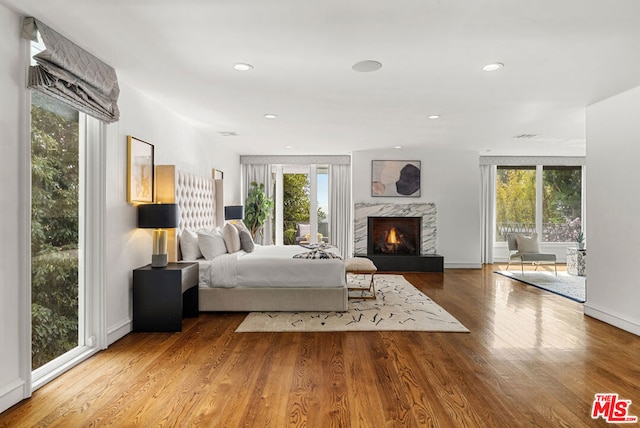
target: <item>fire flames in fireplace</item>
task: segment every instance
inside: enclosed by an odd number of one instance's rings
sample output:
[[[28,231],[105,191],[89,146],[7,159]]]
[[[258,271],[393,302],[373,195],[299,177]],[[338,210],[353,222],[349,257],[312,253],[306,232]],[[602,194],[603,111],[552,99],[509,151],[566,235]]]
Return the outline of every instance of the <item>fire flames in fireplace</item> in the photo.
[[[402,233],[395,227],[391,227],[385,234],[383,243],[379,246],[380,251],[384,253],[411,253],[415,252],[415,247],[410,240],[406,239],[403,233]]]
[[[368,237],[370,254],[419,254],[420,218],[400,218],[378,217],[376,218],[370,218],[369,231]]]

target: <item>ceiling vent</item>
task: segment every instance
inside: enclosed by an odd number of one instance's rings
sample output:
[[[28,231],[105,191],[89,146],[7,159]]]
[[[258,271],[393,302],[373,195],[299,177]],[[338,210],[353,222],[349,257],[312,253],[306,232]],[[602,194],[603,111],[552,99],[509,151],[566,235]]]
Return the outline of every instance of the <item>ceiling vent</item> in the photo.
[[[237,136],[237,134],[236,132],[228,131],[221,131],[223,132],[219,132],[219,134],[226,137],[231,136]]]
[[[515,139],[530,139],[534,138],[538,136],[538,134],[522,134],[512,137]]]

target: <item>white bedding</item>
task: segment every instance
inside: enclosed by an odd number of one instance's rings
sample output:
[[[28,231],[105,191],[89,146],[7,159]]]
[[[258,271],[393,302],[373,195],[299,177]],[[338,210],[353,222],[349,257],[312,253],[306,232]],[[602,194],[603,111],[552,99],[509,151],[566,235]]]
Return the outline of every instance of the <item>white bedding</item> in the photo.
[[[308,288],[339,288],[345,286],[345,273],[344,262],[340,259],[302,259],[292,258],[296,254],[304,253],[311,250],[298,246],[268,246],[256,245],[254,251],[250,253],[241,250],[235,253],[221,255],[211,260],[198,260],[200,267],[200,286],[231,288],[254,288],[258,287],[273,288],[287,287]]]

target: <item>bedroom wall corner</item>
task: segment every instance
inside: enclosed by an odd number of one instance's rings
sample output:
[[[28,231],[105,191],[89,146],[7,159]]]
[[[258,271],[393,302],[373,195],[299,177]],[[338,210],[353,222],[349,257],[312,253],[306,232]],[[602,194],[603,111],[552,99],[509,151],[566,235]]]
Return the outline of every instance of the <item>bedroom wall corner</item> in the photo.
[[[126,202],[126,172],[127,152],[126,135],[132,135],[154,145],[155,164],[173,164],[181,169],[198,174],[210,176],[213,168],[223,170],[225,177],[225,203],[231,203],[240,197],[240,174],[239,155],[226,146],[216,141],[219,136],[193,126],[185,120],[140,92],[126,82],[121,80],[119,106],[121,113],[120,121],[107,126],[107,136],[106,173],[107,177],[106,224],[107,246],[106,250],[107,290],[107,337],[109,345],[131,331],[132,303],[131,298],[133,269],[150,263],[151,245],[151,232],[136,227],[136,207]]]
[[[28,131],[25,115],[28,110],[28,95],[25,82],[27,58],[27,45],[20,37],[21,16],[0,5],[0,89],[0,127],[2,134],[0,153],[3,163],[0,173],[0,201],[1,217],[0,228],[3,244],[0,248],[0,329],[0,413],[30,395],[30,320],[31,314],[28,288],[30,271],[29,266],[29,212],[30,184]]]

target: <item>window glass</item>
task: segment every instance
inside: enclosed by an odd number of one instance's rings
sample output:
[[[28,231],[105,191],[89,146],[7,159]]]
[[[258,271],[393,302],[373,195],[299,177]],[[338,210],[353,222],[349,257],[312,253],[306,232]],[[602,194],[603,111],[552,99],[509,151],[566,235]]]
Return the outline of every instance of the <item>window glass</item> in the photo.
[[[507,232],[518,232],[531,233],[536,231],[535,215],[536,211],[536,167],[502,167],[498,166],[496,176],[496,224],[495,241],[500,242],[505,242]]]
[[[551,242],[569,242],[574,241],[577,235],[581,231],[582,217],[582,185],[581,181],[582,177],[581,167],[545,166],[543,170],[543,198],[542,241]]]
[[[309,243],[310,232],[310,209],[309,186],[310,186],[309,173],[287,173],[283,174],[283,240],[285,245],[296,245],[302,243]]]
[[[329,243],[329,226],[330,222],[329,217],[329,183],[328,174],[329,170],[328,166],[317,166],[317,192],[318,234],[319,242]]]
[[[37,368],[78,346],[78,325],[80,253],[82,249],[80,245],[80,169],[79,112],[63,103],[34,91],[32,95],[31,118],[32,212],[31,226],[32,320],[32,369]]]

